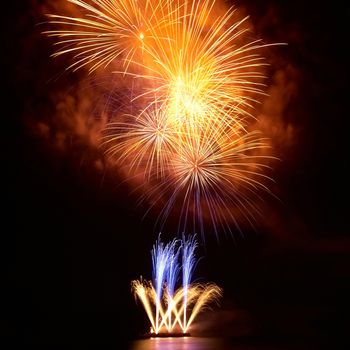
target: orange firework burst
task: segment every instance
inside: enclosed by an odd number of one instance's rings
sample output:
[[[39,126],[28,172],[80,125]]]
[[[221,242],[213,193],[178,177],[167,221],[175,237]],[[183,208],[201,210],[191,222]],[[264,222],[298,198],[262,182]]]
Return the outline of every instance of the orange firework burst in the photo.
[[[152,61],[147,62],[133,62],[145,70],[141,78],[147,78],[155,82],[155,87],[150,88],[148,92],[141,95],[148,94],[157,96],[157,102],[161,101],[164,105],[174,122],[195,124],[199,127],[205,123],[219,120],[226,125],[227,121],[238,115],[249,115],[248,109],[252,107],[252,102],[256,102],[253,96],[263,94],[262,89],[264,76],[260,68],[265,65],[258,51],[264,46],[260,40],[249,40],[246,36],[248,29],[243,27],[247,17],[238,21],[234,21],[235,10],[231,8],[213,20],[215,5],[215,1],[203,0],[185,1],[183,6],[172,9],[169,24],[163,28],[161,35],[154,30],[153,35],[154,40],[153,45],[146,45],[145,50]],[[140,76],[130,72],[131,76]]]
[[[253,198],[260,190],[269,191],[264,180],[272,180],[264,174],[266,162],[270,157],[266,151],[269,147],[268,141],[260,136],[259,131],[249,131],[249,123],[252,119],[252,108],[264,94],[264,60],[259,52],[265,45],[259,40],[250,40],[247,17],[237,19],[237,12],[232,8],[223,10],[215,0],[185,0],[179,1],[157,0],[90,0],[66,0],[83,10],[81,17],[71,17],[59,15],[49,15],[51,25],[60,25],[62,29],[49,30],[47,34],[58,38],[59,49],[53,56],[74,53],[74,62],[67,68],[76,69],[87,66],[91,72],[114,63],[121,63],[123,67],[113,71],[126,81],[138,79],[137,88],[133,88],[133,96],[129,102],[135,106],[131,115],[119,111],[110,118],[110,122],[102,137],[102,142],[108,156],[126,170],[129,178],[136,177],[143,187],[142,200],[147,200],[151,203],[163,203],[160,219],[163,223],[171,213],[177,212],[182,231],[190,221],[203,232],[203,218],[209,219],[216,233],[220,227],[229,228],[232,221],[238,229],[238,216],[243,217],[251,223],[258,209]]]
[[[44,32],[48,35],[59,38],[56,44],[60,47],[53,57],[68,53],[74,53],[74,62],[67,68],[76,70],[88,65],[90,73],[100,67],[106,67],[118,58],[124,62],[126,71],[131,61],[140,58],[140,54],[147,42],[152,40],[153,32],[161,32],[169,23],[171,14],[168,10],[174,1],[156,0],[94,0],[90,1],[78,0],[66,0],[81,9],[81,17],[77,17],[49,14],[51,24],[64,28]]]
[[[176,134],[176,130],[170,125],[166,115],[162,109],[155,108],[154,110],[149,109],[136,116],[130,114],[123,116],[124,121],[119,121],[110,123],[106,134],[104,143],[107,147],[107,154],[118,160],[120,164],[128,163],[129,171],[136,172],[141,168],[148,179],[153,173],[163,176],[170,163],[172,154],[176,151],[178,138]]]
[[[236,216],[241,217],[253,224],[255,214],[259,212],[254,200],[259,191],[269,191],[264,180],[273,181],[262,170],[268,166],[264,162],[269,156],[256,156],[254,152],[269,147],[266,141],[261,137],[259,132],[253,132],[247,133],[243,130],[226,133],[218,133],[214,130],[200,137],[194,137],[189,133],[179,142],[169,162],[166,175],[162,178],[143,195],[142,200],[147,200],[156,204],[163,199],[163,207],[159,218],[162,226],[168,217],[174,215],[179,216],[179,231],[185,230],[189,225],[193,225],[192,229],[204,232],[203,219],[211,222],[213,230],[217,233],[221,228],[231,231],[230,223],[234,222],[237,229],[239,229],[239,223]],[[233,208],[237,208],[239,215],[233,213]]]

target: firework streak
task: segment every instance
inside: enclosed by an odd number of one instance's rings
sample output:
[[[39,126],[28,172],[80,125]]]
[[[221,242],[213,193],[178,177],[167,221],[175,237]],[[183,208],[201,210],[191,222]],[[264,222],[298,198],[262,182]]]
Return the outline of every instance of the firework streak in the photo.
[[[221,295],[222,291],[218,286],[212,283],[207,284],[191,283],[193,272],[196,264],[195,253],[197,243],[193,236],[187,239],[183,238],[182,241],[174,240],[165,245],[158,239],[152,250],[153,274],[153,281],[136,280],[132,282],[132,289],[135,295],[141,302],[146,312],[151,324],[151,333],[169,332],[180,331],[183,333],[187,333],[196,316],[211,302],[217,300]],[[180,271],[182,271],[182,276],[181,287],[174,289],[177,283]],[[179,259],[180,254],[182,258]]]

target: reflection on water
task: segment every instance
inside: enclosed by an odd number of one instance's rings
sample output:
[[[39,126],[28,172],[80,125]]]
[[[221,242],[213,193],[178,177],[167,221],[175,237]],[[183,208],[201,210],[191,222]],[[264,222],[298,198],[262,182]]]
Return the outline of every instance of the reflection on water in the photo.
[[[131,344],[130,350],[211,350],[215,349],[220,350],[226,350],[230,349],[226,345],[223,340],[214,338],[206,338],[188,337],[183,338],[156,338],[140,340],[136,341]]]
[[[321,349],[318,347],[314,348],[311,344],[290,343],[288,342],[284,343],[254,342],[243,343],[233,339],[215,338],[188,337],[186,338],[158,338],[138,340],[131,343],[129,350],[306,350]]]

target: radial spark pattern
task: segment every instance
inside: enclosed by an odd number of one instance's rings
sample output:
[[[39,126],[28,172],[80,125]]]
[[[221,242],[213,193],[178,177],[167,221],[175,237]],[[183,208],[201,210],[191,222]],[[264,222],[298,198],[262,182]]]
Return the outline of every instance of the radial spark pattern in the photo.
[[[190,222],[192,230],[204,232],[204,222],[210,222],[215,234],[222,228],[232,231],[232,226],[238,229],[241,218],[253,225],[254,216],[259,210],[256,200],[261,190],[269,192],[267,184],[271,179],[265,173],[269,160],[269,141],[261,136],[260,132],[251,129],[253,108],[264,94],[264,68],[266,64],[260,53],[266,45],[260,40],[251,39],[250,28],[247,17],[240,17],[237,11],[214,0],[183,0],[179,1],[157,0],[66,0],[80,11],[80,16],[49,15],[51,26],[56,27],[45,33],[56,38],[58,49],[54,56],[70,54],[74,62],[67,69],[88,68],[89,72],[96,72],[103,67],[120,76],[122,81],[119,92],[133,106],[132,113],[124,112],[122,106],[109,116],[110,121],[101,139],[107,155],[119,165],[137,188],[142,188],[141,202],[145,201],[157,208],[161,202],[159,222],[163,224],[171,214],[178,217],[180,231],[186,230]],[[125,93],[126,81],[133,87],[130,96]]]

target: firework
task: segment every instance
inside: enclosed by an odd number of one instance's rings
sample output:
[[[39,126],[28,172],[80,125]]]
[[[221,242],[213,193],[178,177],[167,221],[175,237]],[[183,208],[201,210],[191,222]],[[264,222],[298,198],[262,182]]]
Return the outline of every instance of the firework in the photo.
[[[259,40],[250,40],[247,35],[249,30],[245,24],[247,17],[235,21],[235,11],[232,7],[222,14],[215,14],[219,6],[216,1],[202,0],[185,0],[181,2],[160,0],[93,0],[92,4],[82,0],[66,0],[78,7],[82,12],[81,17],[73,17],[53,14],[49,15],[51,25],[59,29],[45,31],[47,35],[58,38],[56,45],[60,47],[53,57],[71,53],[75,62],[67,68],[74,70],[88,65],[90,72],[118,61],[122,62],[125,69],[116,73],[129,74],[135,78],[151,80],[154,85],[134,98],[146,95],[153,96],[148,106],[152,105],[152,100],[161,102],[174,123],[195,123],[212,122],[213,118],[231,119],[240,114],[248,114],[256,95],[262,94],[264,74],[260,68],[266,64],[259,53],[260,48],[267,46]],[[128,69],[130,64],[139,68],[136,72]]]
[[[220,122],[230,126],[233,119],[240,115],[250,115],[249,111],[256,100],[254,96],[263,94],[262,88],[264,76],[261,68],[266,64],[258,51],[265,46],[260,40],[250,40],[247,36],[248,29],[244,26],[248,17],[235,21],[235,10],[231,8],[212,19],[218,6],[215,1],[203,0],[185,1],[182,6],[172,9],[169,24],[163,28],[161,36],[154,31],[154,44],[144,48],[151,60],[147,62],[136,62],[144,71],[142,78],[152,80],[155,84],[140,96],[148,95],[157,96],[157,103],[161,102],[164,109],[166,109],[170,120],[177,125],[188,124],[200,128],[207,123]],[[134,77],[141,76],[130,73]],[[233,124],[238,121],[234,119]]]
[[[152,329],[152,333],[159,334],[164,329],[169,333],[179,330],[183,333],[187,333],[195,318],[209,303],[218,299],[222,293],[221,289],[216,285],[212,283],[208,284],[192,283],[192,276],[196,264],[195,251],[197,244],[195,237],[191,237],[187,238],[183,237],[182,241],[174,240],[165,245],[159,238],[152,250],[153,274],[153,282],[141,280],[132,281],[132,289],[135,295],[141,302],[149,319]],[[175,290],[178,274],[181,267],[182,271],[182,285]],[[178,259],[181,252],[182,258]]]
[[[129,173],[137,173],[141,171],[148,180],[154,175],[162,177],[170,166],[171,162],[171,158],[178,146],[178,137],[179,133],[173,126],[168,123],[167,116],[162,109],[155,108],[152,110],[148,110],[136,116],[130,114],[123,116],[124,121],[117,121],[109,124],[108,128],[105,133],[103,144],[106,149],[106,153],[121,165],[128,164],[128,169]]]
[[[152,39],[153,33],[159,32],[169,23],[170,17],[169,8],[173,1],[163,0],[94,0],[90,1],[78,0],[66,0],[70,3],[76,5],[82,16],[76,17],[52,14],[48,15],[51,24],[60,29],[50,30],[43,32],[49,36],[58,38],[56,44],[60,48],[51,56],[55,57],[69,53],[73,54],[73,62],[67,69],[75,70],[87,66],[91,73],[101,67],[106,67],[118,59],[122,61],[126,72],[131,62],[141,58],[144,48]]]
[[[159,202],[163,204],[159,216],[159,223],[162,227],[170,215],[178,218],[180,232],[192,225],[193,231],[204,233],[203,221],[211,225],[214,232],[218,233],[221,229],[232,231],[231,222],[235,222],[235,229],[240,230],[236,216],[242,217],[253,226],[255,215],[260,213],[256,201],[262,191],[270,193],[269,189],[266,185],[266,181],[274,181],[264,173],[264,168],[269,167],[265,163],[270,156],[255,154],[269,148],[268,141],[261,137],[259,132],[247,132],[235,130],[228,133],[221,133],[215,136],[207,135],[199,138],[193,137],[179,144],[172,156],[165,176],[160,179],[143,194],[140,201],[153,202],[155,207]],[[239,214],[234,215],[231,208],[237,208]]]
[[[125,98],[132,107],[126,114],[122,107],[116,112],[110,113],[108,126],[103,132],[101,143],[108,157],[122,168],[129,179],[135,179],[136,187],[142,188],[140,202],[149,202],[149,208],[162,204],[158,221],[163,226],[171,213],[178,216],[179,232],[187,231],[191,222],[193,232],[204,232],[204,221],[209,222],[216,233],[222,229],[231,231],[231,222],[238,231],[241,217],[254,226],[254,215],[260,211],[256,203],[260,191],[270,192],[266,184],[272,179],[264,173],[271,158],[268,153],[269,143],[259,132],[250,130],[253,107],[264,94],[264,67],[266,63],[260,53],[265,44],[260,40],[250,39],[248,17],[240,18],[234,8],[226,8],[214,0],[184,0],[180,1],[154,0],[90,0],[66,0],[81,10],[81,16],[49,15],[51,25],[58,28],[45,32],[50,36],[56,37],[59,48],[54,56],[72,53],[74,62],[67,68],[76,69],[87,66],[90,72],[113,64],[113,73],[118,74],[123,81],[120,86],[120,95],[129,82],[133,92]]]
[[[153,274],[153,282],[155,287],[156,305],[156,329],[158,329],[159,321],[159,316],[161,309],[161,302],[163,290],[163,286],[166,280],[166,276],[168,272],[169,266],[169,259],[172,259],[171,255],[173,252],[173,246],[175,242],[170,243],[165,246],[159,239],[153,248],[152,252]]]
[[[188,295],[188,291],[192,277],[193,272],[195,267],[195,257],[194,253],[197,245],[194,237],[187,239],[183,238],[182,257],[182,276],[183,300],[183,324],[186,328],[187,322],[187,311]]]

